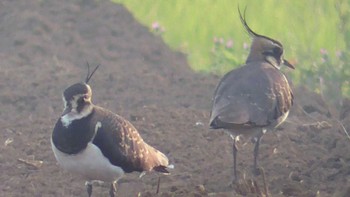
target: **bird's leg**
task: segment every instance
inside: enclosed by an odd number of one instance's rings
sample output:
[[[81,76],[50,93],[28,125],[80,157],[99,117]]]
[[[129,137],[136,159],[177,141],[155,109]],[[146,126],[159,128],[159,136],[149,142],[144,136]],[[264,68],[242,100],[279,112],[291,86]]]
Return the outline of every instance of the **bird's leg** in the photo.
[[[260,171],[257,166],[259,165],[257,164],[258,160],[259,148],[261,137],[263,135],[260,135],[254,139],[257,141],[255,141],[254,154],[254,159],[253,174],[257,176],[258,175],[260,175]]]
[[[234,184],[237,180],[238,182],[237,171],[237,153],[238,149],[237,148],[236,143],[238,139],[238,136],[236,136],[230,135],[233,140],[233,172],[234,176],[233,178],[233,182]]]
[[[90,181],[86,181],[85,184],[88,195],[88,197],[91,197],[92,193],[92,183]]]
[[[156,194],[160,193],[159,192],[160,184],[160,179],[161,179],[159,175],[158,180]]]
[[[117,188],[117,181],[114,181],[111,185],[109,193],[110,195],[110,197],[115,197],[116,196]]]

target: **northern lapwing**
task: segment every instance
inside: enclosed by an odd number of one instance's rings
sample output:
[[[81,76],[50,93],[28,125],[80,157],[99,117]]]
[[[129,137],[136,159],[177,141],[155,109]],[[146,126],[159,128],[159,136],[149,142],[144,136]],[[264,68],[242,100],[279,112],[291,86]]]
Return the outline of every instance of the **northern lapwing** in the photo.
[[[165,174],[169,174],[168,167],[172,167],[169,163],[168,158],[161,152],[151,146],[144,141],[134,126],[129,121],[118,115],[108,110],[93,104],[92,101],[92,91],[88,83],[98,66],[92,72],[88,72],[85,82],[74,84],[65,89],[63,93],[64,111],[55,125],[52,135],[51,142],[53,151],[58,164],[67,171],[82,176],[86,181],[86,187],[88,195],[90,197],[92,193],[92,183],[95,181],[111,182],[110,192],[109,193],[111,197],[115,195],[117,187],[117,181],[126,173],[130,173],[135,171],[140,172],[156,171]]]
[[[253,39],[248,57],[244,65],[227,73],[220,81],[216,88],[212,102],[212,107],[209,126],[213,129],[224,129],[229,133],[233,140],[234,178],[234,182],[238,180],[236,167],[237,153],[237,148],[236,143],[240,136],[246,137],[250,138],[255,145],[254,150],[254,175],[260,172],[257,167],[260,139],[266,131],[275,129],[287,118],[290,109],[293,103],[293,94],[291,88],[287,79],[280,70],[281,66],[284,65],[294,69],[293,65],[283,58],[284,49],[280,42],[271,38],[255,33],[248,25],[245,18],[238,9],[241,21],[246,30]]]

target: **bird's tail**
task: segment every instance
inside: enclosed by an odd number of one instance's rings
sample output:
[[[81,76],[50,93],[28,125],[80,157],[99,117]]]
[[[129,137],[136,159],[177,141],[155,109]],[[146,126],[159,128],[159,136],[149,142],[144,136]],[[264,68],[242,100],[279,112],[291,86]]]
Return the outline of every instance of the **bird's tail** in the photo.
[[[153,170],[160,173],[166,174],[170,174],[171,173],[167,170],[174,168],[174,166],[169,164],[169,160],[166,155],[161,152],[158,150],[150,146],[148,147],[149,155],[148,153],[149,158],[147,159],[146,160],[148,164],[147,167],[147,171],[151,171]]]

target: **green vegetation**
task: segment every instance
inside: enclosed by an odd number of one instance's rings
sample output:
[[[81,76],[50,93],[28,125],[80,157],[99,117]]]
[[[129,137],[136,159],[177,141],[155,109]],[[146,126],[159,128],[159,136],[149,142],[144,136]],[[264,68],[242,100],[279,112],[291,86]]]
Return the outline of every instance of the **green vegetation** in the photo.
[[[341,96],[341,92],[346,95],[350,95],[349,87],[350,67],[349,63],[350,59],[350,2],[346,0],[329,0],[325,1],[311,0],[307,1],[253,0],[238,1],[228,0],[191,0],[162,1],[150,0],[146,1],[130,0],[112,0],[126,6],[140,22],[162,37],[167,44],[175,50],[179,50],[187,54],[189,63],[194,70],[204,72],[215,72],[221,74],[243,64],[249,50],[245,46],[250,46],[250,39],[240,22],[236,6],[240,5],[242,11],[247,5],[246,17],[248,24],[256,32],[274,38],[284,44],[285,50],[285,58],[295,65],[297,69],[292,72],[287,69],[283,70],[293,78],[293,82],[297,84],[305,84],[316,91],[325,94],[330,94],[338,100]],[[334,88],[340,91],[335,95]]]

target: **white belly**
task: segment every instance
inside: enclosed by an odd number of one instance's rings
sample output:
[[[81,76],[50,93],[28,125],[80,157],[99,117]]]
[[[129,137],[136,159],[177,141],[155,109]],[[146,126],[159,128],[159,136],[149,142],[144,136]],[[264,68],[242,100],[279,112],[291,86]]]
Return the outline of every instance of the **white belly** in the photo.
[[[88,144],[85,150],[77,154],[71,155],[63,153],[57,149],[54,145],[51,139],[51,143],[54,154],[57,161],[60,166],[67,171],[81,176],[88,181],[92,181],[97,180],[107,182],[112,182],[117,180],[124,175],[124,171],[119,167],[112,165],[106,157],[102,153],[98,147],[91,143]]]

